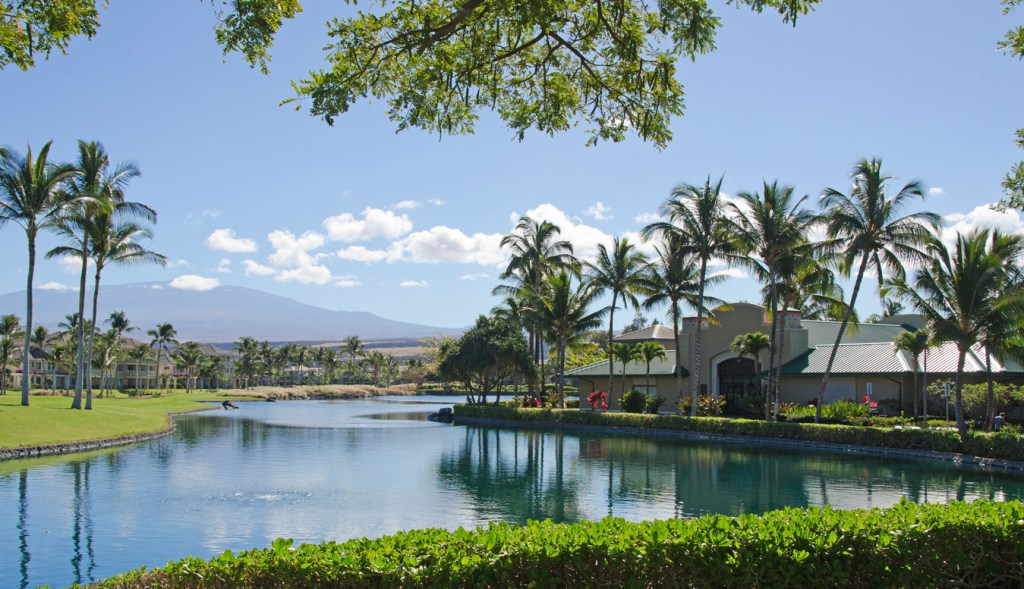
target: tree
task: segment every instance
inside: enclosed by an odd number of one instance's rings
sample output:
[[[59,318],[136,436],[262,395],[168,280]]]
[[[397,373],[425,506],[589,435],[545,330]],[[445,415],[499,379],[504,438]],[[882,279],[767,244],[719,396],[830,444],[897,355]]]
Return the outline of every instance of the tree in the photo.
[[[547,276],[538,289],[530,291],[531,304],[528,311],[535,323],[544,327],[543,333],[555,347],[558,373],[557,382],[558,403],[560,407],[564,407],[564,376],[566,361],[566,351],[569,346],[575,343],[589,331],[600,325],[600,320],[606,309],[590,312],[589,308],[597,293],[590,283],[582,285],[578,288],[573,284],[573,274],[563,269],[556,274]]]
[[[1004,178],[1002,186],[1007,197],[1007,202],[1013,206],[1024,210],[1024,160],[1014,164]],[[1004,39],[997,45],[1009,55],[1024,60],[1024,26],[1017,26],[1006,33]],[[1021,4],[1024,0],[1000,0],[1004,7],[1004,14],[1008,14],[1016,7]],[[1024,150],[1024,129],[1017,129],[1016,134],[1016,145]]]
[[[914,331],[904,331],[898,334],[894,339],[894,346],[897,350],[901,350],[910,354],[912,360],[913,382],[913,414],[915,421],[919,417],[918,394],[919,394],[918,377],[920,364],[919,362],[921,354],[925,352],[929,345],[929,333],[925,330],[919,329]],[[922,387],[920,391],[922,397],[926,394]]]
[[[879,287],[884,284],[884,272],[889,271],[896,280],[904,278],[903,260],[921,261],[926,258],[920,248],[930,237],[928,226],[937,224],[940,218],[932,212],[903,213],[912,198],[924,198],[923,184],[916,180],[906,184],[896,195],[889,195],[886,184],[894,178],[881,174],[881,159],[859,161],[851,175],[853,187],[849,196],[829,187],[821,197],[830,245],[839,253],[839,268],[847,277],[855,266],[856,276],[848,305],[828,359],[817,397],[816,421],[820,421],[827,386],[835,356],[853,312],[864,275],[870,267],[877,273]]]
[[[160,363],[163,358],[164,349],[171,345],[177,345],[176,335],[176,331],[172,324],[168,323],[159,323],[154,330],[147,331],[147,334],[151,339],[150,347],[156,346],[158,350],[157,359],[157,377],[160,378]]]
[[[206,356],[201,347],[197,342],[187,342],[183,345],[178,347],[172,355],[176,363],[176,367],[185,373],[185,382],[186,394],[189,394],[195,384],[195,380],[203,364],[206,360]]]
[[[36,55],[41,54],[48,58],[53,50],[64,54],[72,39],[79,36],[90,38],[95,35],[99,26],[98,0],[33,0],[16,2],[9,0],[0,4],[3,13],[0,23],[0,70],[11,64],[24,70],[34,66]]]
[[[49,334],[48,329],[42,325],[37,325],[33,331],[30,339],[32,347],[39,351],[40,356],[45,362],[47,359],[47,355],[45,350]],[[46,375],[47,379],[51,377],[50,371],[46,370]],[[47,361],[47,365],[51,364]]]
[[[722,179],[712,186],[709,176],[703,186],[681,184],[674,188],[671,196],[662,206],[662,213],[668,217],[668,221],[655,222],[645,227],[642,232],[645,238],[657,235],[676,240],[682,253],[694,255],[699,265],[697,311],[691,379],[691,416],[696,416],[697,404],[697,394],[702,368],[702,332],[705,313],[705,291],[708,285],[707,266],[713,258],[729,255],[731,248],[731,240],[722,211],[721,190]]]
[[[8,381],[7,378],[9,373],[8,369],[10,361],[18,344],[18,340],[23,336],[19,318],[12,314],[7,314],[0,317],[0,394],[6,394]],[[28,374],[24,372],[23,376]]]
[[[356,359],[365,354],[365,347],[359,337],[354,334],[345,338],[340,351],[344,352],[348,356],[347,371],[350,379],[354,373]]]
[[[0,149],[0,227],[10,222],[17,224],[25,231],[28,248],[28,261],[26,295],[26,314],[23,351],[23,374],[29,374],[29,356],[33,317],[33,286],[36,252],[36,241],[39,231],[51,227],[69,201],[61,188],[65,181],[76,173],[70,165],[53,163],[48,160],[51,142],[47,142],[34,159],[30,146],[25,157],[9,149]],[[29,378],[22,379],[22,406],[29,406]]]
[[[517,374],[532,374],[533,364],[525,337],[516,326],[506,321],[481,315],[473,327],[457,340],[451,339],[441,342],[439,372],[445,380],[461,383],[467,389],[467,402],[472,403],[487,403],[487,397],[492,392],[496,392],[500,400],[500,388],[503,381]]]
[[[733,237],[732,247],[735,251],[732,258],[748,268],[768,287],[769,310],[771,321],[769,336],[769,373],[766,402],[774,407],[777,416],[779,391],[776,382],[776,353],[781,357],[779,337],[779,284],[783,280],[781,273],[793,265],[787,263],[789,259],[800,254],[800,249],[807,241],[806,235],[815,217],[809,212],[801,208],[808,196],[795,197],[793,185],[779,186],[778,181],[770,183],[764,181],[762,194],[742,192],[738,195],[740,204],[730,203],[729,207],[731,214],[726,216],[726,222]]]
[[[891,290],[908,301],[926,316],[934,340],[953,342],[957,346],[958,358],[955,382],[955,402],[957,426],[962,440],[966,440],[967,426],[963,413],[962,378],[967,352],[974,346],[984,343],[991,326],[1001,322],[1016,323],[1024,310],[1024,290],[1019,283],[1008,281],[1014,266],[1024,251],[1024,239],[1019,235],[1005,235],[997,230],[980,229],[966,235],[958,235],[952,252],[937,233],[929,235],[927,244],[930,260],[915,272],[913,289],[905,280],[895,278],[888,283]]]
[[[756,331],[735,336],[730,345],[730,350],[736,353],[738,358],[751,357],[755,363],[755,371],[759,389],[764,389],[765,397],[765,419],[768,420],[771,416],[771,400],[769,396],[771,392],[770,387],[762,387],[761,368],[760,358],[763,351],[771,347],[770,338],[762,332]]]
[[[154,360],[154,356],[152,348],[144,344],[139,344],[127,351],[127,357],[133,361],[140,365],[147,362]],[[140,387],[139,371],[137,371],[135,381],[135,390],[137,391]],[[151,383],[153,386],[155,383]]]
[[[660,343],[653,341],[643,341],[635,345],[637,359],[644,361],[646,366],[646,388],[650,390],[650,365],[653,360],[658,359],[663,359],[667,357],[664,347]]]
[[[626,367],[629,362],[640,359],[635,345],[627,343],[621,342],[613,344],[610,349],[609,364],[613,365],[616,360],[622,363],[621,382],[621,395],[624,397],[626,393],[625,386],[625,381]]]
[[[599,244],[595,263],[586,263],[588,287],[593,288],[598,292],[610,291],[612,296],[611,303],[608,308],[609,321],[608,328],[609,342],[614,341],[614,313],[620,297],[625,305],[638,310],[640,305],[637,295],[642,293],[647,281],[648,266],[644,255],[626,238],[614,237],[610,253],[604,244]],[[609,353],[609,394],[612,390],[613,374],[612,353]]]

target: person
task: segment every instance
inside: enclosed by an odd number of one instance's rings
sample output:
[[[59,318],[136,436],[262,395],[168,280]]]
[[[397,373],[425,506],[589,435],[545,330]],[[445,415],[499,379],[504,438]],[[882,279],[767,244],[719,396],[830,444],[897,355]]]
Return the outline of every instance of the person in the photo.
[[[222,406],[225,410],[232,409],[239,409],[239,407],[228,400],[226,400],[222,402]]]
[[[993,431],[1000,431],[1005,423],[1005,413],[1001,412],[994,418],[993,427]]]

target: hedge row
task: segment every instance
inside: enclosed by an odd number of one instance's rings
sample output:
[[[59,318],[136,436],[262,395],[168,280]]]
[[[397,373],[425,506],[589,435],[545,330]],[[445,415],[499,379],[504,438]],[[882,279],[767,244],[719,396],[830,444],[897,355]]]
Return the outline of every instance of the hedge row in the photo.
[[[921,587],[1022,587],[1024,575],[1024,504],[984,501],[918,505],[903,501],[888,509],[837,511],[830,508],[790,509],[759,515],[707,516],[696,519],[632,523],[616,518],[573,524],[531,522],[522,527],[501,523],[474,531],[429,529],[345,542],[293,546],[291,540],[276,540],[269,549],[224,554],[209,561],[190,557],[153,571],[135,571],[95,584],[99,589],[169,589],[407,587],[690,587],[694,588]]]
[[[499,406],[457,405],[454,411],[457,417],[475,417],[511,421],[550,423],[659,430],[756,437],[901,449],[959,453],[988,458],[1024,461],[1024,437],[1010,432],[991,433],[970,431],[963,445],[956,431],[819,424],[810,424],[727,418],[615,413],[550,409],[522,409]]]

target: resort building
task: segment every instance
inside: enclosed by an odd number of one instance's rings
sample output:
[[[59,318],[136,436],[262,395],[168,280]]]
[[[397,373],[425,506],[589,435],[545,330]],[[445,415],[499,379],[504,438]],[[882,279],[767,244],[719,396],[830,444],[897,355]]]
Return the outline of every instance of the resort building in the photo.
[[[902,315],[883,319],[881,323],[849,325],[837,352],[824,398],[825,403],[842,400],[879,402],[888,399],[908,413],[913,405],[913,359],[910,354],[896,349],[893,341],[900,332],[924,327],[923,316]],[[759,381],[768,375],[768,351],[763,352],[758,362],[749,357],[741,358],[729,348],[735,336],[756,331],[769,334],[772,322],[764,307],[746,303],[736,303],[714,310],[714,321],[705,318],[701,326],[702,352],[698,394],[709,394],[726,399],[726,414],[750,413],[751,406],[762,407],[764,402],[756,393]],[[647,384],[647,366],[643,361],[614,362],[612,391],[608,391],[608,360],[568,371],[566,376],[578,378],[581,400],[595,390],[608,392],[611,406],[616,409],[624,391],[637,390],[667,398],[662,411],[678,411],[677,374],[681,374],[684,394],[689,394],[697,323],[696,316],[683,319],[678,343],[672,341],[672,328],[659,325],[616,336],[615,342],[659,341],[666,348],[666,358],[653,361],[650,366],[650,385]],[[840,322],[802,319],[799,311],[791,309],[782,313],[777,338],[782,360],[780,398],[781,402],[807,404],[816,399],[831,349],[839,332]],[[922,354],[918,364],[930,383],[939,379],[952,381],[956,373],[958,354],[955,344],[945,343]],[[1009,359],[997,359],[994,355],[990,358],[994,378],[999,382],[1014,381],[1024,384],[1024,365]],[[967,383],[984,382],[987,351],[979,345],[967,354],[964,379]],[[677,367],[675,361],[677,344],[683,364]]]

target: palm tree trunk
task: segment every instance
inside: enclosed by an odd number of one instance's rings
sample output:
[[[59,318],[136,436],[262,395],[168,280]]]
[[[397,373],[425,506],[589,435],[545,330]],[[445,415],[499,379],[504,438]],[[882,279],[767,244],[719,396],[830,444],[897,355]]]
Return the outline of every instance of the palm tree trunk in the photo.
[[[696,416],[697,412],[697,394],[701,375],[702,329],[707,260],[702,257],[698,289],[697,321],[695,328],[694,361],[691,374],[691,399],[690,416]]]
[[[962,443],[966,441],[967,431],[967,426],[964,416],[962,396],[962,391],[963,381],[962,377],[965,364],[967,348],[960,346],[959,349],[957,371],[955,379],[955,411],[957,427]]]
[[[609,361],[609,380],[608,391],[611,396],[613,389],[613,368],[614,370],[612,353],[613,343],[613,328],[614,312],[617,300],[617,291],[613,290],[613,296],[610,309],[609,318],[609,324],[607,350]],[[623,388],[624,386],[624,374],[623,376]]]
[[[778,320],[777,286],[773,275],[769,272],[770,306],[771,318],[769,340],[769,365],[774,368],[775,358],[777,350],[776,343]],[[771,401],[774,388],[774,370],[769,370],[767,388],[765,392],[765,421],[770,420],[772,412],[772,405]]]
[[[988,351],[988,346],[986,346],[986,382],[987,386],[986,401],[986,410],[984,427],[984,431],[991,431],[994,418],[994,383],[992,378],[991,359],[991,355]]]
[[[913,399],[913,415],[915,422],[919,418],[918,388],[918,361],[917,356],[913,356],[913,387],[911,395]]]
[[[87,356],[91,374],[91,370],[94,348],[95,330],[97,316],[99,291],[100,287],[100,278],[101,268],[97,263],[94,278],[94,289],[92,301],[92,322],[93,328],[90,332],[89,336]],[[85,410],[92,410],[92,379],[90,378],[87,386],[86,393]],[[101,388],[102,386],[102,377],[103,371],[101,368]]]
[[[861,285],[862,281],[869,259],[868,253],[864,253],[851,296],[851,299],[846,311],[835,341],[831,351],[821,383],[817,398],[817,402],[815,418],[815,423],[820,423],[825,393],[831,371],[837,351],[849,321],[854,311],[854,307]]]
[[[26,311],[25,342],[24,340],[22,370],[23,374],[21,402],[21,406],[29,406],[30,370],[29,371],[31,336],[33,316],[33,288],[34,270],[36,250],[35,243],[36,230],[34,224],[28,232],[28,246],[29,260],[27,276]],[[1,368],[6,374],[8,358],[4,358]]]
[[[81,254],[82,260],[82,266],[80,275],[78,315],[78,336],[76,356],[77,368],[75,382],[75,393],[72,405],[72,409],[82,409],[83,379],[85,378],[86,368],[84,364],[85,339],[85,317],[84,313],[85,304],[88,256],[88,238],[83,236],[83,245]],[[91,367],[87,367],[90,373]]]
[[[774,373],[774,419],[778,420],[781,393],[782,374],[781,369],[783,362],[783,357],[786,327],[785,319],[788,308],[784,303],[782,311],[782,320],[779,325],[778,346],[777,354],[774,360],[775,364],[773,367],[770,363],[770,374]]]
[[[677,409],[682,406],[682,400],[684,391],[682,381],[682,366],[681,347],[679,339],[679,312],[678,301],[672,301],[673,327],[675,346],[675,365],[674,370],[677,382],[678,402]]]

